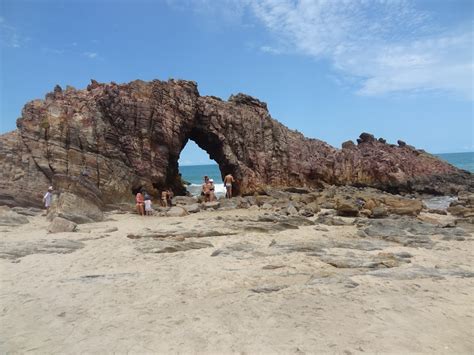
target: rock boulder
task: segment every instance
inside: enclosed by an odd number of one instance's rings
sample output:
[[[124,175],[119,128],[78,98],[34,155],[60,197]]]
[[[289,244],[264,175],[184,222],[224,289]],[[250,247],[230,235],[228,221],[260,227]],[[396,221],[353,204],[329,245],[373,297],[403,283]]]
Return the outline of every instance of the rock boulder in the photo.
[[[75,231],[77,224],[66,219],[59,217],[55,217],[52,221],[50,225],[48,226],[48,230],[50,233],[71,232]]]
[[[188,215],[188,211],[184,208],[180,206],[173,206],[175,207],[171,207],[166,213],[166,216],[171,217],[180,217]]]
[[[90,223],[104,220],[104,216],[99,206],[90,200],[78,196],[68,192],[63,192],[55,200],[54,198],[48,213],[48,220],[54,220],[57,216],[79,224],[84,223]]]
[[[12,210],[9,207],[5,206],[0,206],[0,226],[15,226],[23,224],[29,223],[29,221],[27,217],[23,216]]]

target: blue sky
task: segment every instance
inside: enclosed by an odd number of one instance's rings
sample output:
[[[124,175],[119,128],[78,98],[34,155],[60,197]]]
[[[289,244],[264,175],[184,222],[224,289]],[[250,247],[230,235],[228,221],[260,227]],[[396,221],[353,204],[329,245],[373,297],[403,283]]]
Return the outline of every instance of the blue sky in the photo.
[[[12,130],[24,104],[31,99],[41,98],[57,84],[84,88],[92,77],[101,82],[179,78],[197,81],[201,95],[215,95],[226,99],[233,93],[244,92],[267,102],[272,116],[291,128],[339,147],[347,139],[355,140],[364,130],[395,143],[398,138],[434,153],[474,151],[473,104],[473,2],[469,0],[426,0],[422,1],[374,0],[334,0],[330,1],[304,0],[164,0],[160,1],[142,0],[68,0],[0,0],[1,64],[1,133]],[[209,162],[207,154],[189,143],[181,157],[181,164],[196,164]]]

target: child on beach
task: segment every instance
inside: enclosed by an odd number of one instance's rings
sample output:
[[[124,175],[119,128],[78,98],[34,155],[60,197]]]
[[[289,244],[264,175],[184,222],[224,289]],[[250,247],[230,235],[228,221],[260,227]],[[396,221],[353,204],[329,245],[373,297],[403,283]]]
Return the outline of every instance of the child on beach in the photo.
[[[47,213],[48,211],[52,201],[52,194],[53,188],[54,187],[50,186],[47,191],[43,198],[44,205],[46,209]]]
[[[152,204],[151,199],[145,199],[144,203],[145,205],[145,213],[147,216],[151,216],[153,213]]]

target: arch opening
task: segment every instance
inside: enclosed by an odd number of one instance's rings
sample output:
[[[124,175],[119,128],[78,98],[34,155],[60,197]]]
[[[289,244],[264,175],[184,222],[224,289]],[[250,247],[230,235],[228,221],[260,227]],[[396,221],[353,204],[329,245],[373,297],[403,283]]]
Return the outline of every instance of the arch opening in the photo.
[[[216,197],[220,197],[225,195],[222,172],[217,162],[211,158],[209,154],[191,139],[188,139],[180,153],[180,157],[178,161],[178,177],[186,188],[188,194],[195,196],[200,195],[202,186],[204,180],[204,176],[207,176],[214,181]]]
[[[189,192],[194,195],[200,195],[204,176],[208,176],[213,179],[216,186],[216,197],[225,196],[224,177],[228,174],[232,174],[235,180],[232,191],[234,196],[240,195],[240,183],[242,179],[238,162],[231,149],[226,142],[226,137],[212,129],[212,125],[206,116],[197,116],[194,121],[188,127],[182,127],[175,139],[163,142],[154,137],[151,142],[153,153],[143,160],[151,166],[150,171],[155,172],[147,176],[144,168],[145,174],[140,174],[131,187],[133,194],[143,188],[154,197],[158,198],[164,190],[171,189],[175,196],[185,195]],[[157,170],[153,166],[159,167]]]
[[[226,160],[223,148],[223,142],[215,134],[208,132],[204,132],[196,127],[191,130],[188,138],[183,145],[178,162],[178,177],[188,183],[187,190],[194,195],[199,194],[204,176],[208,176],[213,179],[216,187],[216,197],[225,196],[224,177],[228,174],[232,174],[236,179],[235,171],[237,170]],[[233,196],[239,195],[239,186],[237,181],[233,185]]]
[[[193,128],[190,133],[189,139],[193,141],[202,149],[208,153],[209,158],[213,160],[218,164],[221,175],[222,182],[227,174],[232,174],[235,180],[233,187],[233,196],[240,195],[240,187],[239,182],[241,178],[237,166],[229,161],[224,151],[224,143],[225,137],[219,136],[214,132],[206,128],[210,124],[206,118],[201,118],[200,123]]]

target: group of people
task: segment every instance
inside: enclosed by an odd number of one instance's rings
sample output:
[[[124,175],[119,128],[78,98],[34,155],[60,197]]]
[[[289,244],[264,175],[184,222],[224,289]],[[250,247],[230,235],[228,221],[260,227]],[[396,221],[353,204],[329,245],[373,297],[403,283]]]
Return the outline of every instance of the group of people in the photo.
[[[136,193],[135,199],[136,205],[136,209],[139,215],[153,215],[151,196],[143,189]],[[206,176],[204,176],[204,181],[201,194],[204,198],[204,202],[211,202],[216,201],[215,188],[213,179]],[[172,207],[172,199],[174,195],[171,189],[166,189],[161,192],[161,198],[160,203],[161,207]],[[232,198],[232,185],[235,181],[231,174],[227,174],[224,179],[224,185],[226,189],[226,198]],[[52,200],[53,192],[53,188],[51,185],[43,198],[43,200],[46,210],[49,210]]]
[[[151,197],[145,190],[140,190],[142,191],[138,191],[135,197],[136,203],[136,209],[139,215],[152,215],[153,211]],[[174,196],[173,192],[170,189],[162,190],[160,203],[161,207],[172,207],[172,199]]]
[[[208,176],[204,176],[204,182],[202,186],[202,190],[201,194],[204,198],[204,202],[212,202],[216,200],[215,191],[214,180],[209,178]],[[227,174],[224,178],[224,185],[226,189],[226,198],[232,198],[232,187],[235,180],[231,174]]]
[[[216,200],[215,191],[214,180],[209,178],[208,176],[204,176],[204,182],[202,186],[202,190],[201,194],[204,198],[204,202],[212,202]]]

